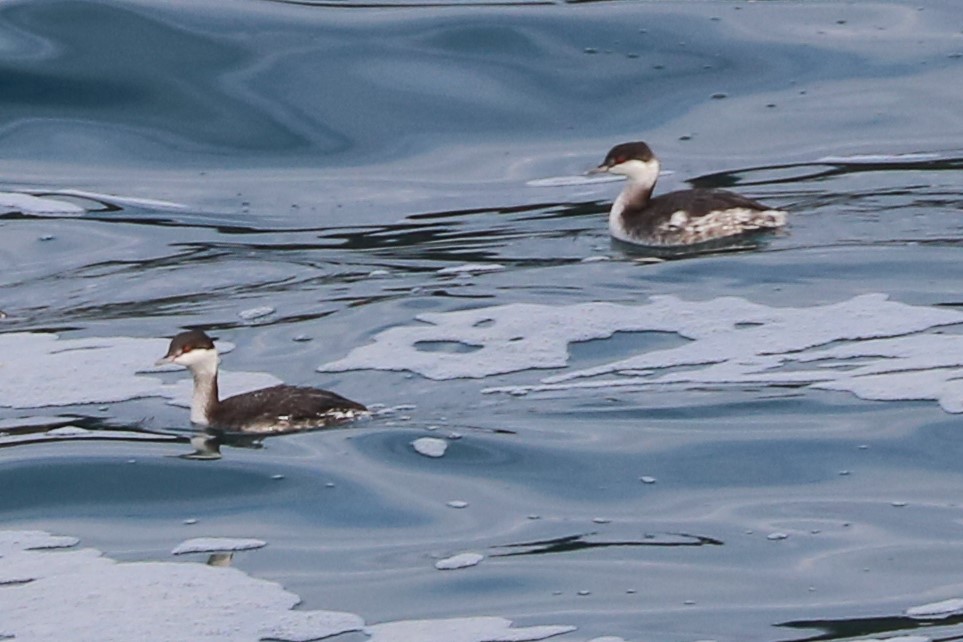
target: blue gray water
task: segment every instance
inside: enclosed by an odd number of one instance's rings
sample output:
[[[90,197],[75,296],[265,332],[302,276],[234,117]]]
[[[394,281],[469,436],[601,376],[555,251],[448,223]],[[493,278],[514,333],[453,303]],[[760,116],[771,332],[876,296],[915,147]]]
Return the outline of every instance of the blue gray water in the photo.
[[[851,3],[773,2],[408,3],[239,1],[190,3],[31,1],[0,2],[0,343],[0,528],[66,534],[121,561],[167,560],[174,545],[196,536],[259,537],[268,547],[236,555],[233,566],[299,594],[303,608],[356,612],[368,622],[496,615],[527,625],[577,625],[560,639],[580,642],[607,635],[634,641],[844,640],[911,632],[942,638],[963,635],[959,616],[936,622],[907,618],[905,609],[963,594],[960,421],[934,393],[880,401],[811,386],[757,384],[566,389],[500,395],[489,388],[521,385],[687,342],[676,332],[625,332],[570,344],[565,364],[475,377],[437,378],[390,368],[317,372],[392,328],[419,326],[418,315],[525,303],[563,309],[592,301],[641,306],[663,294],[694,302],[735,296],[769,308],[816,308],[875,292],[918,309],[959,310],[963,213],[963,11],[956,1]],[[384,410],[369,421],[346,428],[220,446],[220,459],[193,459],[186,409],[134,384],[150,376],[170,387],[187,373],[150,373],[155,348],[183,327],[201,327],[236,347],[223,357],[226,369],[326,387]],[[659,262],[610,243],[604,215],[620,184],[568,180],[599,163],[611,144],[646,139],[663,160],[662,190],[696,185],[729,187],[791,211],[791,227],[753,250]],[[64,360],[50,361],[52,333],[61,341],[130,342],[131,364],[74,346]],[[422,344],[421,352],[470,359],[477,346],[455,340]],[[473,568],[440,572],[435,561],[470,550],[487,556]],[[419,455],[410,444],[420,437],[445,438],[449,448],[441,459]],[[45,433],[64,423],[90,430],[83,438]]]

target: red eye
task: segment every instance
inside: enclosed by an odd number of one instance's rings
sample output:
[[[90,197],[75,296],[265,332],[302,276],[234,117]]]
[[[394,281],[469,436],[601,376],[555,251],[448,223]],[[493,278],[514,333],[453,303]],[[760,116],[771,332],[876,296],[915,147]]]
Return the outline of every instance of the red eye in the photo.
[[[184,346],[181,351],[183,353],[181,354],[190,352],[193,348],[190,346]]]
[[[624,163],[627,159],[625,156],[617,156],[615,164],[620,164]]]

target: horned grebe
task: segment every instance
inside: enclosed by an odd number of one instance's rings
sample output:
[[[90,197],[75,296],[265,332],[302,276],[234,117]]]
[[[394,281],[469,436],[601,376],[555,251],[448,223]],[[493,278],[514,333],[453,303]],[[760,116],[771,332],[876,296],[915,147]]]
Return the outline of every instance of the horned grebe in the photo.
[[[223,400],[219,400],[217,379],[219,358],[212,339],[201,330],[190,330],[177,335],[172,339],[167,353],[156,365],[174,363],[187,367],[193,375],[194,385],[190,418],[193,423],[221,430],[260,433],[277,433],[337,425],[368,414],[365,406],[326,390],[310,387],[279,385],[233,396]]]
[[[645,142],[630,142],[617,145],[610,150],[602,164],[588,173],[608,172],[628,177],[628,183],[612,205],[609,216],[610,235],[621,241],[644,246],[686,246],[783,227],[786,223],[787,213],[767,206],[729,191],[710,189],[694,189],[678,191],[652,198],[652,193],[660,172],[659,161]]]

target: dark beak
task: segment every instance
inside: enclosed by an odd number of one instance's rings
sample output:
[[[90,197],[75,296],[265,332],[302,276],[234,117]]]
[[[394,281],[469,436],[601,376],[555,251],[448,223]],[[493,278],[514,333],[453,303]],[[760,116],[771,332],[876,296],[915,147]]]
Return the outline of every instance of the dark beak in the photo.
[[[173,363],[174,357],[175,359],[177,355],[169,353],[163,357],[155,362],[154,366],[159,366],[168,364]]]

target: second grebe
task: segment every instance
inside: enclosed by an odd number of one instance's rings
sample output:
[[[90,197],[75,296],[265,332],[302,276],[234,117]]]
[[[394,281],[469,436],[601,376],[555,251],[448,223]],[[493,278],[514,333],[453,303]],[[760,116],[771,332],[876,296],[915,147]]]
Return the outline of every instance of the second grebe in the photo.
[[[783,227],[786,223],[787,213],[729,191],[712,189],[693,189],[677,191],[653,198],[652,193],[660,172],[659,161],[645,142],[630,142],[617,145],[610,150],[602,164],[589,173],[605,172],[627,176],[628,183],[613,204],[609,216],[610,235],[621,241],[644,246],[686,246]]]

